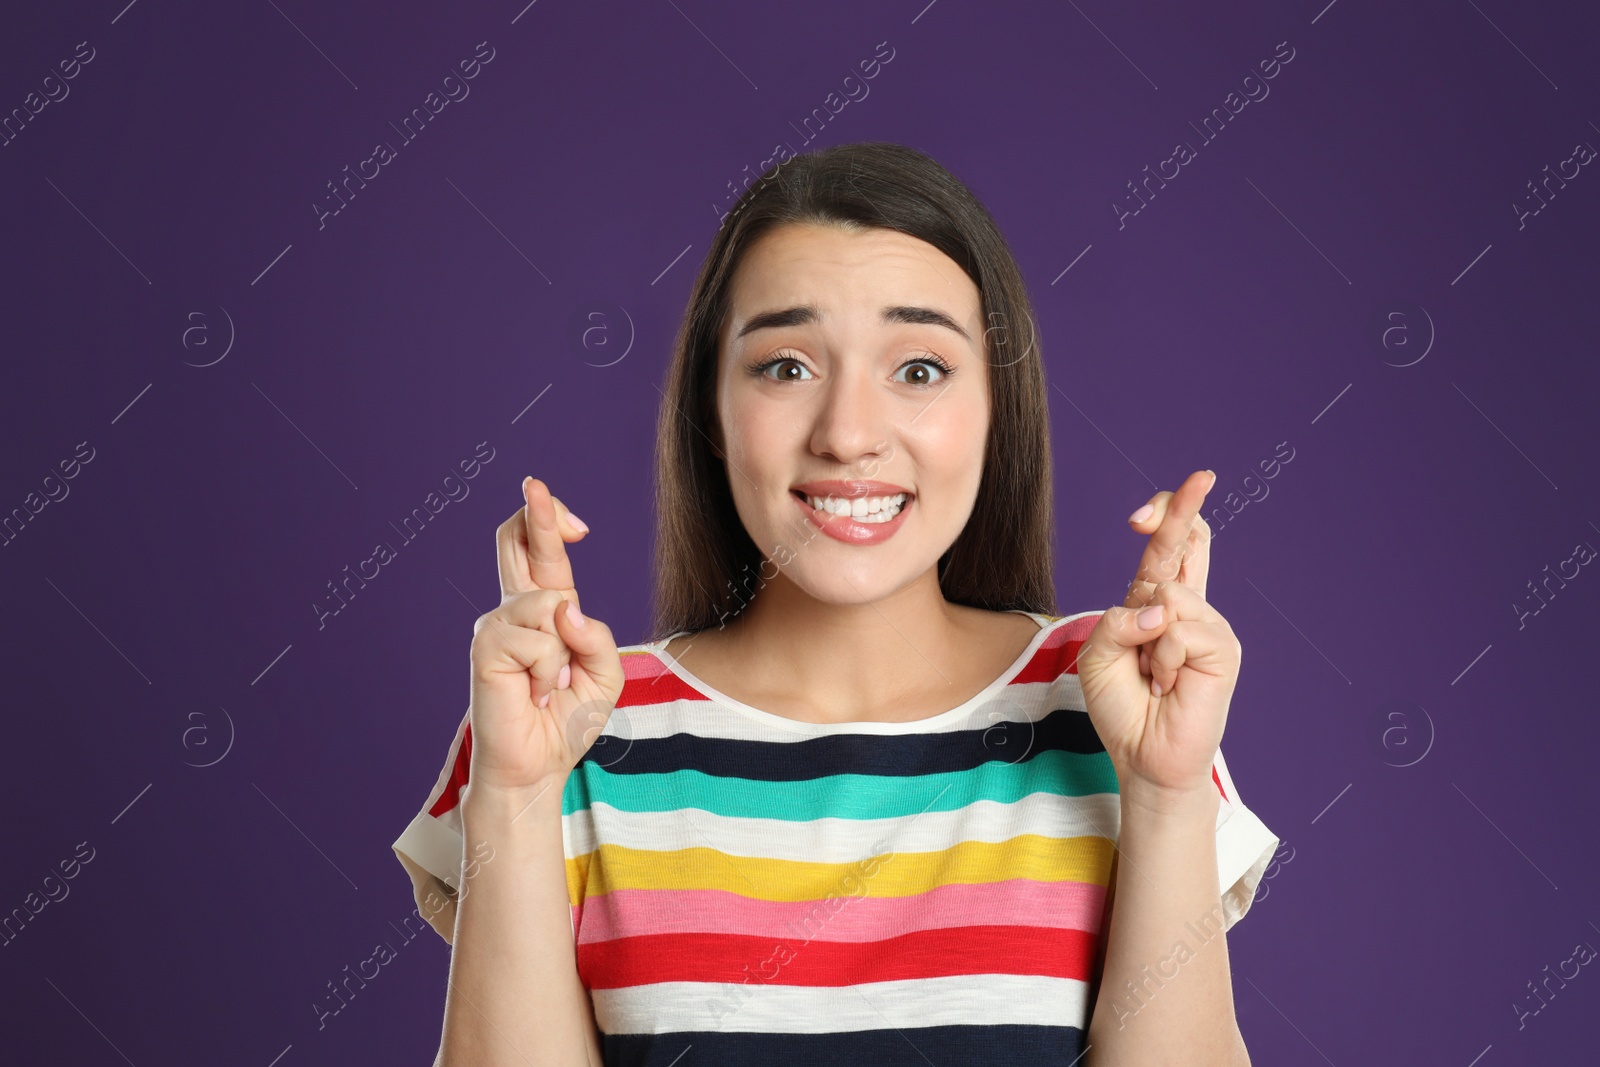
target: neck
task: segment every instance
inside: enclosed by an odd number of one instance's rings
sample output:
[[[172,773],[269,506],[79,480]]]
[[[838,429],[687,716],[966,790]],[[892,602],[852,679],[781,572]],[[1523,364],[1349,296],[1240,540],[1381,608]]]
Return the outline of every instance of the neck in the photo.
[[[948,683],[955,706],[957,682],[948,667],[972,640],[970,611],[945,600],[932,567],[914,582],[878,601],[832,605],[813,598],[780,574],[763,586],[742,613],[727,625],[723,638],[729,654],[748,670],[746,676],[763,679],[762,689],[806,695],[806,702],[831,721],[873,718],[909,693],[926,693]]]

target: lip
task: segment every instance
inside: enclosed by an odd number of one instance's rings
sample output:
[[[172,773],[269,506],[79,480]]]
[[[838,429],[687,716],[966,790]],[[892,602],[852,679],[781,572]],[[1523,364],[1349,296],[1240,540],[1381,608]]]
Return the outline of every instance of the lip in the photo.
[[[867,480],[823,480],[803,483],[792,488],[790,494],[807,520],[824,534],[847,544],[869,546],[885,542],[896,533],[912,508],[916,498],[909,490],[889,483]],[[894,495],[904,493],[907,499],[893,519],[880,523],[865,523],[854,521],[848,517],[814,509],[803,496],[829,496],[848,498]]]
[[[908,489],[891,483],[869,480],[835,480],[813,481],[792,486],[792,491],[812,496],[831,496],[847,498],[896,495],[903,493],[909,497],[913,495]]]

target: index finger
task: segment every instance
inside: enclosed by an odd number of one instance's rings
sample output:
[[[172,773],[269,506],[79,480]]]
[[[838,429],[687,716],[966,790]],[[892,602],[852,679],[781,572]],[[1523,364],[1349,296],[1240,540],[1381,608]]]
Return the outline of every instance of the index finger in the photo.
[[[1132,607],[1148,603],[1153,588],[1159,581],[1179,579],[1201,505],[1215,482],[1215,472],[1197,471],[1192,473],[1166,501],[1165,513],[1160,524],[1147,544],[1134,577],[1123,606]]]

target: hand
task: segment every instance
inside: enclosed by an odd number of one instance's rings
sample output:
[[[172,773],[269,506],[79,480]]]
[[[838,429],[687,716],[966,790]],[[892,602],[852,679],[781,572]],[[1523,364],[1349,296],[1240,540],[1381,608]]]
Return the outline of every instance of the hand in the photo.
[[[1149,786],[1159,795],[1179,795],[1210,788],[1210,774],[1240,667],[1241,647],[1225,618],[1203,599],[1209,566],[1210,530],[1198,512],[1216,477],[1210,471],[1196,471],[1174,493],[1162,491],[1149,501],[1151,513],[1132,525],[1137,532],[1151,534],[1123,606],[1106,609],[1079,653],[1078,673],[1089,715],[1116,769],[1124,792]],[[1145,611],[1156,617],[1150,628],[1141,627],[1137,618]]]
[[[565,543],[581,539],[587,532],[540,480],[529,478],[522,483],[525,505],[501,525],[496,532],[502,603],[476,621],[472,646],[471,757],[469,784],[510,791],[541,789],[564,778],[604,727],[622,691],[624,677],[617,647],[608,626],[592,618],[583,621]]]

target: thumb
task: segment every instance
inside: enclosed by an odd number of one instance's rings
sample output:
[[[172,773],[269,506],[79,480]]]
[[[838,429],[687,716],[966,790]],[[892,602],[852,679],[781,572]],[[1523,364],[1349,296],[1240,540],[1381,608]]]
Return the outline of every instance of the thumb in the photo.
[[[584,616],[576,604],[569,600],[554,613],[558,635],[571,652],[571,662],[583,670],[608,702],[613,703],[620,697],[624,681],[620,657],[613,635],[608,626],[599,620]]]
[[[1080,669],[1085,664],[1095,667],[1104,666],[1121,658],[1129,651],[1156,639],[1164,632],[1167,621],[1165,608],[1157,604],[1133,608],[1117,606],[1106,609],[1079,654]],[[1142,626],[1140,616],[1147,611],[1153,614],[1144,617]]]

